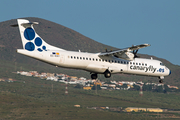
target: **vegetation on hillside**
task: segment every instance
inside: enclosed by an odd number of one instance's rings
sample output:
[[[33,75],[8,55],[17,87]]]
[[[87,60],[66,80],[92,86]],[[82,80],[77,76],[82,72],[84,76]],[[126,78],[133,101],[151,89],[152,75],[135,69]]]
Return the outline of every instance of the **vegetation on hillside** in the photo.
[[[180,108],[179,101],[179,94],[165,94],[153,92],[145,92],[141,98],[139,95],[139,91],[122,91],[117,90],[113,91],[99,90],[97,92],[93,91],[88,91],[81,89],[74,88],[74,85],[68,85],[68,95],[65,94],[65,89],[66,85],[62,83],[50,81],[42,80],[38,78],[22,76],[14,74],[17,81],[11,83],[5,82],[1,82],[0,87],[0,115],[1,113],[0,119],[61,119],[79,119],[77,120],[86,119],[102,119],[106,120],[111,119],[133,119],[137,120],[142,119],[156,119],[157,116],[152,117],[151,114],[137,114],[120,112],[102,111],[87,109],[87,107],[100,107],[104,106],[113,107],[120,107],[124,108],[129,107],[136,107],[155,108],[178,109]],[[73,107],[78,104],[82,107],[78,108]],[[171,113],[171,116],[180,116],[177,114]],[[162,113],[160,116],[164,114]]]

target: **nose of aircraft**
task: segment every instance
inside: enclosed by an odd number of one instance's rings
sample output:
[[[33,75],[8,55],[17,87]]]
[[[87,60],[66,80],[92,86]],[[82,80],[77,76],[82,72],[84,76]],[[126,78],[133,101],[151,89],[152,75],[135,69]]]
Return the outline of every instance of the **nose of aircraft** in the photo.
[[[171,74],[171,70],[165,66],[166,71],[167,69],[166,74],[167,76]]]
[[[169,68],[169,76],[171,74],[171,70]]]

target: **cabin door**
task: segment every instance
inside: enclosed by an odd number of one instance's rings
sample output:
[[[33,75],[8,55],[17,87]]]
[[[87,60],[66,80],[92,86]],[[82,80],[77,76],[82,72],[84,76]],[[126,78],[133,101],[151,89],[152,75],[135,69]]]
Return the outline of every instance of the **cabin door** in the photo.
[[[65,56],[62,54],[60,56],[60,63],[64,63]]]

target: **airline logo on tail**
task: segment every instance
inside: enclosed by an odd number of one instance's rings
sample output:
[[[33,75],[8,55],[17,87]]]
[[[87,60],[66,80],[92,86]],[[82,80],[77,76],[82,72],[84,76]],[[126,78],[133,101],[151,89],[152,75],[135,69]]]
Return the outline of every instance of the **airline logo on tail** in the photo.
[[[36,33],[35,33],[34,29],[31,28],[29,27],[25,29],[24,32],[24,36],[27,41],[28,41],[25,45],[25,49],[29,51],[34,51],[36,47],[38,51],[41,52],[44,50],[44,51],[48,51],[46,50],[46,46],[42,44],[44,43],[43,42],[41,38],[40,37],[36,37]]]
[[[60,48],[58,48],[54,46],[50,45],[43,40],[35,31],[33,27],[33,25],[35,25],[39,23],[37,22],[31,22],[27,20],[23,19],[17,19],[18,24],[16,25],[10,25],[13,27],[19,27],[20,34],[23,46],[23,49],[30,51],[38,51],[40,52],[52,50],[64,51],[66,51]]]

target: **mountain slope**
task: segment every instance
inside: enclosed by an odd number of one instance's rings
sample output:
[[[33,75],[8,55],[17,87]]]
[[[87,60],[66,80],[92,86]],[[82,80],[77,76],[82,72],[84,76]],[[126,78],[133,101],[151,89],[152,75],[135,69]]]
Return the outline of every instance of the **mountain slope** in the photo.
[[[73,30],[63,26],[43,19],[37,18],[24,18],[34,22],[39,22],[39,25],[34,25],[34,27],[37,33],[48,43],[55,46],[68,50],[78,51],[79,49],[84,52],[93,52],[93,53],[105,51],[105,47],[109,50],[114,49],[112,50],[117,49],[103,44],[86,37],[79,33]],[[6,62],[10,62],[12,66],[17,64],[17,68],[21,68],[19,67],[24,65],[24,68],[31,69],[29,70],[34,70],[38,69],[42,71],[52,72],[57,71],[61,72],[65,71],[67,74],[74,75],[80,74],[90,78],[90,76],[88,72],[84,72],[78,70],[74,70],[64,69],[60,68],[58,69],[53,66],[46,64],[25,56],[16,53],[16,49],[18,49],[22,48],[22,45],[20,36],[19,31],[17,27],[14,28],[9,26],[17,23],[16,19],[15,19],[7,21],[3,22],[0,23],[0,60],[2,63],[5,59]],[[169,61],[162,59],[156,58],[158,57],[153,56],[154,59],[158,59],[162,61],[167,65],[167,67],[171,69],[172,73],[172,75],[165,78],[165,83],[167,83],[177,85],[177,83],[180,87],[180,75],[179,77],[180,71],[180,66],[174,65],[169,62]],[[116,80],[133,80],[137,81],[139,80],[156,81],[157,83],[157,78],[150,78],[135,76],[124,75],[120,74],[122,75],[116,75],[111,79]],[[146,58],[150,58],[150,56],[148,55],[140,55],[141,57]],[[101,78],[104,79],[104,77]]]

